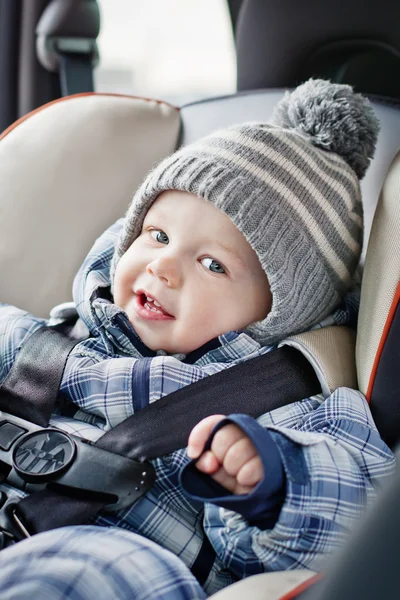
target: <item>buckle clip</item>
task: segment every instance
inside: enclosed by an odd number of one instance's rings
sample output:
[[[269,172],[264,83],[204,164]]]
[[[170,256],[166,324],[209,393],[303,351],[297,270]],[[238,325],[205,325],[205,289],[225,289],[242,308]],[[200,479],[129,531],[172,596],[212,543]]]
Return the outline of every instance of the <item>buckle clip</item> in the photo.
[[[7,483],[27,492],[39,491],[49,485],[59,488],[61,494],[64,488],[72,494],[96,497],[106,504],[106,510],[115,511],[130,506],[151,488],[156,478],[155,468],[150,461],[138,461],[95,446],[88,441],[55,428],[43,428],[8,414],[0,412],[0,416],[4,419],[0,424],[0,461],[6,465],[8,470]],[[26,527],[18,516],[14,515],[6,521],[1,518],[4,509],[0,508],[0,528],[8,530],[9,521],[13,522],[12,534],[16,523],[18,535],[26,536],[27,532]]]
[[[37,53],[39,61],[45,69],[51,72],[57,72],[59,68],[61,54],[76,54],[91,55],[93,68],[97,66],[99,62],[99,52],[97,43],[95,38],[85,37],[49,36],[38,36],[37,41]]]
[[[22,479],[29,483],[46,483],[55,479],[62,475],[70,466],[75,459],[76,451],[76,445],[71,437],[64,432],[56,429],[49,428],[28,433],[24,435],[18,440],[14,446],[12,454],[12,463],[15,470]]]

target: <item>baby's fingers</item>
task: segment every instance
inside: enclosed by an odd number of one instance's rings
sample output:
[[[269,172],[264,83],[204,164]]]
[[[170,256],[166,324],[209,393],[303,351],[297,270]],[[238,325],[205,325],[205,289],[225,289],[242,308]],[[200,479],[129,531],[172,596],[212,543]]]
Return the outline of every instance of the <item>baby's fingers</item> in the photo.
[[[226,416],[222,415],[211,415],[198,423],[191,431],[188,442],[187,451],[189,458],[194,459],[198,457],[203,451],[205,444],[211,433],[214,426]]]
[[[211,475],[212,479],[221,485],[234,494],[243,495],[251,493],[253,489],[253,486],[246,486],[239,483],[236,478],[230,475],[221,467],[217,472]]]
[[[253,487],[259,483],[263,477],[263,468],[261,460],[258,455],[245,463],[238,472],[236,477],[238,486],[249,487]]]
[[[196,463],[196,468],[200,471],[209,475],[215,474],[219,470],[221,465],[213,453],[208,451],[202,455]]]

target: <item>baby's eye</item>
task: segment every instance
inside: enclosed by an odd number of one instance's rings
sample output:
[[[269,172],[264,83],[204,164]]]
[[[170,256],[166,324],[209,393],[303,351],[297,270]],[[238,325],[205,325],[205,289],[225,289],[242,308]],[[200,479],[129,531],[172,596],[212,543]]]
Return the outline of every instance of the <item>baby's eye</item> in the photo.
[[[158,242],[164,244],[168,244],[169,242],[168,236],[161,230],[157,230],[155,229],[150,231],[151,236]]]
[[[201,258],[201,263],[208,269],[213,272],[218,273],[224,273],[226,272],[223,266],[212,258],[207,257],[202,259]]]

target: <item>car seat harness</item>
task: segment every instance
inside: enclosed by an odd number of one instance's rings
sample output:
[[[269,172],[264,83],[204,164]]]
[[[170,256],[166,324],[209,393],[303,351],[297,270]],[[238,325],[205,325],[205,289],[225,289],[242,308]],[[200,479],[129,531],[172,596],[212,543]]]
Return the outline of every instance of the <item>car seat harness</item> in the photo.
[[[84,524],[101,510],[113,511],[129,506],[147,492],[155,482],[156,472],[151,460],[185,447],[190,431],[201,419],[213,414],[243,412],[255,418],[274,409],[321,392],[321,385],[310,363],[297,349],[285,346],[215,374],[174,392],[145,407],[107,432],[94,443],[48,425],[50,418],[61,401],[59,389],[65,364],[72,349],[81,340],[70,337],[71,325],[64,323],[56,326],[45,326],[33,333],[22,347],[0,390],[0,480],[31,494],[18,502],[0,492],[0,549],[33,534],[68,525]]]

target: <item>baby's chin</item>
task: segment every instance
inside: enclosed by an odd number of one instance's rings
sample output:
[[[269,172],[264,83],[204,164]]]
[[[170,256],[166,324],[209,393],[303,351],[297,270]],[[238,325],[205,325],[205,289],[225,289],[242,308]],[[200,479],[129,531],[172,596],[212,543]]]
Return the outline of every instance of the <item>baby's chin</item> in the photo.
[[[132,326],[135,331],[139,337],[146,347],[155,352],[164,352],[169,355],[176,354],[187,354],[190,352],[186,352],[181,344],[171,344],[171,341],[167,338],[171,336],[160,336],[152,332],[150,332],[136,323],[135,323],[130,320]]]
[[[147,332],[140,332],[136,330],[143,343],[151,350],[155,352],[164,352],[168,355],[174,355],[178,354],[186,356],[206,343],[203,339],[195,340],[191,340],[190,343],[184,341],[175,343],[171,343],[171,340],[163,337],[150,334]]]
[[[185,345],[172,345],[168,343],[164,343],[161,341],[153,343],[148,343],[142,338],[143,343],[151,350],[155,352],[165,353],[168,355],[185,355],[185,356],[189,354],[193,351],[199,348],[200,346],[193,347]]]
[[[174,355],[178,354],[186,356],[192,352],[197,350],[223,333],[219,331],[210,331],[208,336],[204,329],[199,328],[195,331],[189,327],[189,336],[185,335],[187,331],[187,327],[179,326],[176,321],[169,321],[153,323],[145,323],[132,318],[128,315],[133,328],[146,347],[155,352],[164,352],[169,355]]]

